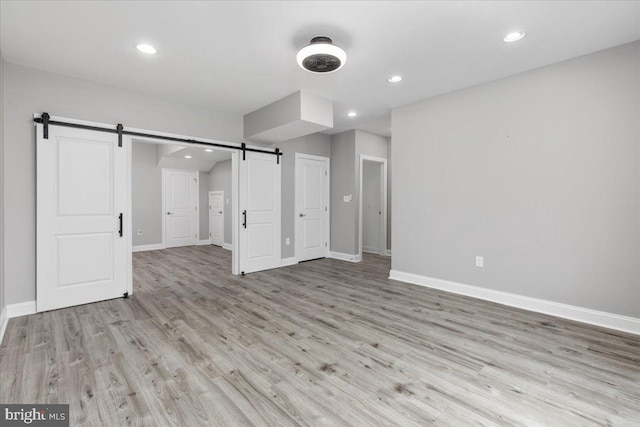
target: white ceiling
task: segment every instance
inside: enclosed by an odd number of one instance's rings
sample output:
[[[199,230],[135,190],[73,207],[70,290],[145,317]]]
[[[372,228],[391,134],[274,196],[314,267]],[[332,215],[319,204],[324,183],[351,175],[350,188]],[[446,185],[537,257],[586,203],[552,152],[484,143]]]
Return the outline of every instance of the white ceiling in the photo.
[[[167,168],[191,170],[197,170],[203,172],[209,172],[217,162],[219,162],[231,159],[231,151],[214,149],[210,152],[205,151],[205,148],[192,146],[187,147],[178,145],[158,144],[154,144],[156,147],[156,166],[162,168]],[[184,158],[188,155],[192,157],[190,159]],[[135,143],[143,143],[148,144],[145,142],[137,142],[134,140]]]
[[[234,113],[245,114],[301,89],[335,100],[333,133],[356,128],[388,136],[390,132],[390,108],[639,39],[640,35],[640,1],[531,1],[440,2],[366,1],[197,2],[177,1],[102,2],[94,1],[1,1],[0,47],[6,61],[48,70],[182,102]],[[316,35],[327,35],[348,52],[345,68],[328,75],[315,75],[298,68],[295,57],[297,51]],[[513,30],[524,30],[528,37],[516,43],[504,44],[501,37]],[[148,41],[159,49],[156,56],[145,56],[136,51],[135,44]],[[397,85],[387,84],[386,77],[398,73],[405,79]],[[358,111],[360,116],[351,120],[344,115],[350,109]]]

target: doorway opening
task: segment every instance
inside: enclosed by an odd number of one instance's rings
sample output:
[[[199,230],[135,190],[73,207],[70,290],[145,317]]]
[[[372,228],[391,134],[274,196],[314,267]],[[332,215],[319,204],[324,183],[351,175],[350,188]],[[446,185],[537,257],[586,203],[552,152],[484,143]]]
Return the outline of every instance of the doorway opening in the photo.
[[[233,241],[231,221],[229,221],[227,237],[225,242],[224,223],[211,222],[212,207],[209,194],[214,191],[228,194],[226,200],[219,198],[216,213],[224,209],[232,211],[233,201],[233,163],[238,156],[231,150],[217,149],[136,138],[131,140],[131,171],[130,188],[131,200],[132,252],[216,244],[229,250],[233,250]],[[213,226],[221,226],[223,230],[216,230],[221,240],[211,241],[214,234]],[[228,220],[232,220],[232,215],[229,211]]]
[[[359,213],[359,253],[361,257],[363,252],[375,253],[383,256],[387,256],[387,213],[388,209],[387,192],[387,159],[364,155],[360,155]]]

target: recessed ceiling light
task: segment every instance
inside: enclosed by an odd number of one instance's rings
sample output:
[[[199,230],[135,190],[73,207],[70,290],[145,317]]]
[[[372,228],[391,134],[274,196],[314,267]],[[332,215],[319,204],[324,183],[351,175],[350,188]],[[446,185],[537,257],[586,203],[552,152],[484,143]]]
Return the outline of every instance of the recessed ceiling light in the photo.
[[[359,114],[358,113],[354,111],[351,111],[347,113],[347,116],[350,117],[355,117]]]
[[[297,55],[297,62],[302,68],[310,72],[317,73],[328,73],[336,71],[343,67],[346,62],[346,52],[338,46],[334,45],[330,37],[319,36],[312,38],[310,44],[300,49]]]
[[[512,32],[508,34],[503,38],[503,42],[510,43],[515,42],[520,40],[525,37],[525,33],[523,32]]]
[[[153,55],[151,54],[156,54],[156,49],[152,46],[148,44],[146,44],[142,43],[144,44],[139,44],[136,46],[139,51],[143,53]]]
[[[189,155],[185,155],[184,158],[186,159],[190,159],[193,157]]]
[[[396,83],[401,81],[402,80],[402,76],[398,75],[395,75],[388,78],[387,81],[391,83]]]
[[[211,149],[205,149],[206,152],[213,152],[213,150]]]

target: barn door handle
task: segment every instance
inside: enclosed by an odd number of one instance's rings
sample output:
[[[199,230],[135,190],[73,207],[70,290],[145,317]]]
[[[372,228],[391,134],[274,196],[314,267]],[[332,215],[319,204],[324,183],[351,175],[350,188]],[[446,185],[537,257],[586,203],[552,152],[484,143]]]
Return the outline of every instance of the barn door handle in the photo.
[[[123,213],[120,213],[119,216],[119,236],[122,237],[123,237]]]
[[[242,214],[243,214],[243,228],[247,229],[247,212],[245,209]]]

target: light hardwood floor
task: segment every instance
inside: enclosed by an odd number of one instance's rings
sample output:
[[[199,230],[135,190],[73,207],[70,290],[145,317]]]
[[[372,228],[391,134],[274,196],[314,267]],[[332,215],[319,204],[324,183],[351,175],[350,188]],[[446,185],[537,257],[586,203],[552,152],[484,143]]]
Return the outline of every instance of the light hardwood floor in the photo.
[[[230,275],[230,252],[211,245],[134,253],[134,293],[132,297],[11,319],[0,352],[0,401],[4,403],[70,403],[72,425],[333,425],[337,426],[416,425],[640,425],[640,337],[607,330],[388,280],[389,259],[367,254],[361,264],[325,259],[241,277]]]

